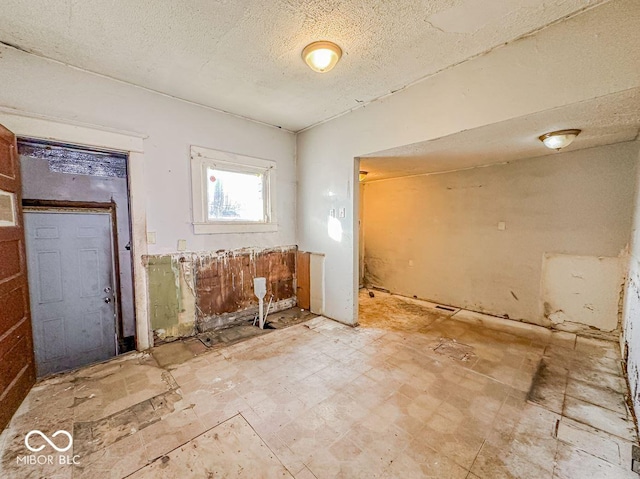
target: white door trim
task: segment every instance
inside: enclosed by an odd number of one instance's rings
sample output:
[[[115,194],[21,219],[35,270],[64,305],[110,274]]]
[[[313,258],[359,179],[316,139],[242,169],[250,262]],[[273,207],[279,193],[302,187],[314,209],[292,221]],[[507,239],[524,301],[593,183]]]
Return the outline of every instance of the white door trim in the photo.
[[[0,123],[17,135],[28,137],[74,144],[90,147],[128,152],[128,172],[133,264],[135,308],[136,312],[136,349],[145,350],[152,346],[152,334],[148,312],[147,276],[141,258],[147,254],[146,229],[146,216],[144,162],[144,135],[130,132],[125,132],[93,125],[88,125],[0,107]]]

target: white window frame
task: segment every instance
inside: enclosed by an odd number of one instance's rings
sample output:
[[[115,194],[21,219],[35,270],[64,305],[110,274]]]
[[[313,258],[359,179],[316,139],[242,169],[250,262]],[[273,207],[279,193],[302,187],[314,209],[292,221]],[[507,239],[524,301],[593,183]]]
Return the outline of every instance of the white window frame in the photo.
[[[192,205],[194,234],[203,234],[276,232],[277,228],[275,204],[276,204],[276,162],[222,151],[195,146],[191,146]],[[264,175],[264,204],[266,222],[224,220],[208,220],[208,203],[207,191],[208,181],[207,168],[218,168],[223,170],[244,173],[260,173]]]

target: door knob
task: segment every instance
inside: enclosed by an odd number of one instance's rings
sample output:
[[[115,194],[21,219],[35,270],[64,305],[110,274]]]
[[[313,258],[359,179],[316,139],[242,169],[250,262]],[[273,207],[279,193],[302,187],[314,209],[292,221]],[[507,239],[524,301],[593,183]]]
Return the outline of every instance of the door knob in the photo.
[[[105,299],[104,297],[104,301],[105,303],[109,303],[111,302],[111,298],[107,297]]]

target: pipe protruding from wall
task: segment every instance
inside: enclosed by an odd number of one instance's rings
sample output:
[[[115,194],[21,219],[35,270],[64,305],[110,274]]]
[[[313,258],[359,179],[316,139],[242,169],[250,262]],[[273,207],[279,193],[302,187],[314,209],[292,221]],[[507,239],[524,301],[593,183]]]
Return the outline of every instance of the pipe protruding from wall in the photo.
[[[259,300],[259,325],[260,329],[264,329],[264,298],[266,294],[266,277],[258,277],[254,279],[254,293]]]

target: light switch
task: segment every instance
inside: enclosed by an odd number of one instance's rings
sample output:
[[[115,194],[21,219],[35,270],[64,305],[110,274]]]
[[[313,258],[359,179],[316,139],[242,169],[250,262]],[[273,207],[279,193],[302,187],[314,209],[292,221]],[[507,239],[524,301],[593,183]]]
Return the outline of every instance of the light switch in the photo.
[[[147,232],[147,243],[150,244],[156,244],[156,232]]]
[[[343,207],[339,209],[339,218],[345,218],[346,216],[346,209],[347,208]]]
[[[409,267],[413,267],[414,266],[414,262],[411,258],[408,262]]]
[[[186,251],[186,249],[187,243],[185,239],[179,239],[178,242],[178,248],[177,246],[178,251]]]
[[[503,221],[499,222],[498,223],[498,230],[502,231],[506,230],[506,223]]]

